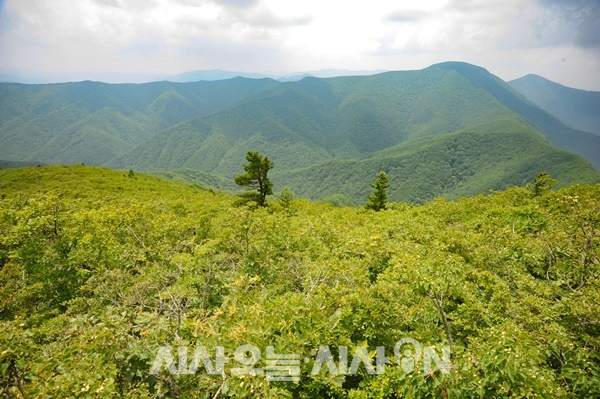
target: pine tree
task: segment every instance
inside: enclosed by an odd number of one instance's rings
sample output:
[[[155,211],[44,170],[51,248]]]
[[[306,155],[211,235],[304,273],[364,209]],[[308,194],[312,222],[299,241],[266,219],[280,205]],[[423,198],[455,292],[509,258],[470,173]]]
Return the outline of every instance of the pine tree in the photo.
[[[242,194],[242,199],[249,201],[255,201],[258,206],[265,206],[266,202],[266,195],[273,195],[273,186],[267,175],[268,171],[274,167],[274,164],[265,156],[260,155],[257,151],[247,151],[246,159],[249,163],[242,166],[247,173],[235,176],[234,180],[237,185],[248,187],[258,192],[249,192]]]
[[[538,196],[542,195],[547,191],[554,187],[557,183],[557,180],[553,178],[546,172],[541,172],[535,179],[533,183],[529,183],[526,187],[533,192],[534,196]]]
[[[284,188],[280,194],[280,200],[282,207],[288,215],[292,215],[294,213],[292,208],[294,196],[292,192],[288,187],[284,187]]]
[[[384,209],[386,209],[387,195],[386,190],[389,186],[387,176],[385,172],[381,171],[378,176],[375,182],[371,186],[374,190],[373,194],[368,196],[369,201],[366,205],[366,209],[371,209],[377,211]]]
[[[287,187],[284,187],[284,188],[280,194],[280,200],[284,208],[288,208],[290,207],[293,200],[293,194],[291,190]]]

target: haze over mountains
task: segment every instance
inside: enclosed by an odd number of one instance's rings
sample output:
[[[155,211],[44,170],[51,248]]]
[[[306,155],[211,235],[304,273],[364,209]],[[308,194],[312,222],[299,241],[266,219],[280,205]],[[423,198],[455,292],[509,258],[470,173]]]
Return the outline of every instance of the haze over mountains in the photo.
[[[594,183],[599,180],[600,158],[600,135],[576,129],[594,128],[594,117],[585,118],[580,115],[597,113],[593,105],[575,107],[580,116],[560,115],[547,103],[535,105],[535,96],[541,89],[515,81],[508,84],[482,68],[463,63],[443,63],[418,71],[390,72],[373,75],[326,78],[307,77],[299,81],[281,82],[266,78],[258,79],[238,78],[190,83],[160,82],[136,85],[114,85],[92,82],[44,85],[0,84],[0,159],[54,164],[82,163],[160,173],[222,188],[232,188],[232,176],[240,172],[246,150],[258,150],[276,162],[272,174],[276,190],[288,185],[297,195],[340,203],[357,204],[362,202],[379,170],[385,170],[391,179],[390,200],[421,202],[440,195],[454,198],[525,183],[542,171],[547,171],[565,185],[575,182]],[[585,125],[571,123],[573,119],[587,121]]]
[[[309,76],[324,78],[343,76],[358,76],[371,75],[384,72],[386,70],[361,70],[327,69],[297,72],[250,73],[248,72],[215,69],[211,70],[198,70],[181,73],[175,75],[157,74],[108,73],[100,74],[100,78],[92,79],[77,74],[57,73],[46,75],[35,73],[23,76],[16,74],[0,74],[0,82],[11,83],[38,84],[63,83],[89,80],[120,84],[133,83],[137,84],[164,81],[184,83],[190,82],[223,80],[239,77],[255,79],[268,78],[283,82],[290,81],[296,81]]]
[[[556,116],[568,126],[585,131],[600,134],[600,92],[587,91],[566,87],[536,75],[528,75],[523,77],[509,82],[511,86],[525,96],[529,100],[547,112]]]

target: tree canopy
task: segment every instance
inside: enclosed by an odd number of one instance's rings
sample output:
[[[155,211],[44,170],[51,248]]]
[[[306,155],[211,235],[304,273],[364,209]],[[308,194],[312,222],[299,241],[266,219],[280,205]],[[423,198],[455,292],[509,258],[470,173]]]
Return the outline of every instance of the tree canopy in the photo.
[[[162,179],[137,173],[135,179],[120,171],[75,165],[0,170],[0,398],[307,398],[358,399],[418,398],[548,398],[567,399],[600,398],[600,185],[575,185],[536,196],[522,186],[450,202],[440,197],[421,206],[389,202],[385,213],[294,198],[292,214],[274,200],[271,208],[232,207],[235,196],[188,183]],[[299,382],[278,382],[267,379],[272,366],[279,361],[273,354],[300,356],[295,367]],[[450,374],[432,360],[432,353],[444,360],[443,348],[450,347]],[[318,361],[322,346],[328,347],[333,359]],[[159,353],[172,355],[152,372]],[[242,345],[253,348],[249,356],[239,352]],[[241,374],[250,363],[254,374]],[[229,360],[218,367],[219,356]],[[208,356],[194,357],[200,349]]]
[[[547,191],[553,188],[557,184],[557,180],[553,178],[546,172],[541,172],[534,180],[534,182],[527,185],[527,187],[532,191],[535,196],[543,195]]]
[[[387,175],[383,170],[378,175],[378,176],[375,182],[371,186],[374,190],[373,194],[369,195],[369,201],[366,205],[366,208],[378,211],[382,210],[386,208],[387,197],[387,193],[386,191],[389,186]]]
[[[255,201],[258,206],[265,206],[266,202],[266,195],[273,195],[273,186],[267,175],[269,170],[273,168],[274,164],[265,156],[260,155],[257,151],[248,151],[246,158],[249,164],[244,164],[243,167],[246,173],[235,176],[235,183],[241,186],[250,188],[257,191],[256,193],[250,192],[243,194],[243,198]]]

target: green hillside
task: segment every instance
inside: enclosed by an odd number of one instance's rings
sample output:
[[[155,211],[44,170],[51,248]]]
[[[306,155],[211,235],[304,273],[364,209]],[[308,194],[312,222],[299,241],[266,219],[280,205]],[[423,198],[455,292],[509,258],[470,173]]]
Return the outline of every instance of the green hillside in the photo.
[[[576,185],[538,195],[520,187],[451,202],[439,199],[420,206],[397,203],[378,213],[360,208],[343,208],[296,199],[287,204],[273,199],[267,208],[254,210],[232,206],[236,197],[187,183],[81,165],[0,170],[0,393],[9,398],[421,398],[591,398],[600,396],[600,237],[600,186]],[[273,381],[275,370],[295,381]],[[278,370],[282,355],[297,356]]]
[[[511,86],[525,96],[529,100],[545,111],[556,116],[565,124],[573,128],[597,134],[600,134],[600,92],[587,91],[566,87],[536,75],[527,75],[523,77],[509,82]]]
[[[232,180],[221,176],[193,169],[188,169],[183,168],[179,169],[174,169],[166,171],[155,171],[152,175],[168,179],[194,183],[207,188],[213,188],[218,190],[232,193],[236,193],[241,191],[240,187]]]
[[[588,163],[578,156],[554,148],[523,124],[508,120],[483,125],[470,129],[421,141],[413,141],[397,145],[360,160],[332,160],[307,168],[283,172],[274,171],[273,178],[275,186],[291,186],[298,195],[314,199],[346,197],[342,204],[358,205],[364,202],[371,189],[365,182],[372,182],[382,169],[390,178],[389,198],[393,201],[422,203],[440,195],[452,200],[478,193],[486,193],[490,190],[502,190],[510,186],[523,185],[544,170],[557,178],[563,187],[574,182],[594,184],[600,181],[598,174]]]
[[[348,205],[362,202],[372,180],[381,169],[385,169],[398,189],[391,196],[396,200],[423,202],[436,196],[454,198],[479,194],[528,181],[544,169],[561,179],[563,185],[596,182],[600,168],[600,136],[570,128],[526,99],[506,83],[482,68],[465,63],[447,62],[418,71],[390,72],[367,76],[352,76],[324,79],[309,77],[293,82],[238,78],[219,81],[187,83],[160,82],[136,85],[114,85],[92,82],[46,85],[0,84],[0,159],[50,164],[84,163],[126,170],[145,171],[230,191],[235,190],[231,182],[248,150],[257,150],[275,162],[273,177],[278,187],[288,186],[299,195],[316,199],[339,197]],[[563,150],[582,156],[589,162],[566,154]]]
[[[244,99],[232,107],[210,116],[187,121],[161,132],[129,152],[106,164],[117,169],[153,170],[194,169],[231,179],[240,169],[240,164],[249,148],[266,154],[275,162],[274,181],[280,187],[287,186],[300,195],[316,200],[343,195],[345,204],[357,204],[364,200],[370,183],[379,170],[385,170],[398,189],[391,194],[394,200],[421,202],[442,195],[451,198],[473,195],[524,183],[546,169],[560,177],[563,184],[597,182],[599,175],[587,162],[553,147],[548,143],[582,150],[594,165],[599,166],[600,139],[588,143],[586,133],[573,131],[524,100],[505,83],[481,68],[461,63],[443,63],[421,71],[393,72],[363,77],[344,77],[328,79],[306,78],[298,82],[285,83]]]
[[[161,82],[136,85],[130,84],[107,84],[96,82],[84,82],[46,85],[29,85],[0,82],[0,158],[18,161],[32,161],[57,164],[64,163],[84,162],[88,164],[102,164],[144,142],[154,133],[180,122],[203,115],[209,115],[226,107],[250,94],[278,84],[270,79],[257,80],[236,78],[229,80],[214,82],[179,83]]]
[[[439,68],[451,71],[458,71],[475,84],[491,93],[497,101],[509,109],[519,114],[535,126],[554,146],[582,156],[600,172],[600,136],[567,127],[556,118],[529,102],[502,80],[492,75],[484,69],[476,66],[464,63],[448,62],[429,67],[433,68]]]
[[[345,77],[326,79],[306,78],[298,82],[284,83],[273,89],[245,99],[235,106],[214,115],[183,123],[157,135],[130,152],[107,164],[112,167],[121,168],[132,167],[145,170],[185,167],[229,175],[236,172],[241,158],[250,147],[268,154],[280,167],[286,170],[305,166],[330,158],[350,159],[372,153],[395,145],[404,141],[448,133],[491,120],[513,116],[511,112],[500,104],[487,92],[474,86],[458,73],[432,69],[427,71],[393,72],[363,77]]]

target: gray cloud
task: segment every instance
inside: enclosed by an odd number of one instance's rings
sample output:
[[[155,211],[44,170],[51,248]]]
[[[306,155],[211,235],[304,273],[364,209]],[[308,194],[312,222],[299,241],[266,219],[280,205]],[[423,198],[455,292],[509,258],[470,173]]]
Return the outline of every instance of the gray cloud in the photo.
[[[488,0],[487,1],[481,0],[450,0],[445,7],[446,9],[450,9],[462,12],[473,12],[479,10],[488,8],[495,3],[499,3],[496,1],[493,2]]]
[[[597,72],[600,68],[600,2],[596,0],[482,0],[416,1],[379,0],[371,2],[346,2],[339,0],[144,0],[7,0],[0,12],[0,72],[31,68],[80,76],[90,73],[90,78],[107,72],[160,74],[177,73],[200,69],[232,69],[252,72],[313,70],[327,68],[362,69],[417,69],[446,60],[460,60],[481,65],[504,78],[513,78],[529,73],[537,73],[565,84],[600,89]]]
[[[125,10],[138,11],[143,11],[155,8],[157,4],[157,0],[92,0],[90,1],[100,7],[105,8],[103,7]]]
[[[278,63],[283,55],[280,49],[274,46],[255,44],[257,43],[234,43],[227,41],[221,41],[209,40],[200,38],[196,39],[190,38],[177,48],[175,56],[180,59],[188,60],[203,65],[205,69],[221,69],[224,65],[228,66],[224,69],[241,70],[246,70],[249,64],[256,68],[254,69],[268,70]]]
[[[315,19],[309,15],[290,18],[282,18],[275,15],[265,10],[263,10],[248,18],[247,20],[251,25],[255,25],[259,26],[276,28],[281,27],[299,25],[306,25],[311,23]]]
[[[542,41],[547,41],[549,45],[556,44],[573,44],[579,47],[592,49],[600,47],[600,3],[596,0],[574,0],[570,1],[548,0],[539,0],[539,4],[543,8],[544,12],[538,21],[537,28]]]
[[[245,8],[257,5],[259,2],[259,0],[215,0],[214,2],[222,6],[231,6],[236,7]]]
[[[384,21],[393,22],[405,23],[416,22],[423,19],[427,17],[427,12],[419,10],[402,10],[391,13],[384,17]]]

